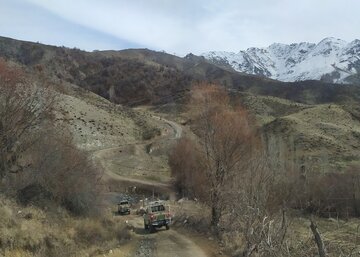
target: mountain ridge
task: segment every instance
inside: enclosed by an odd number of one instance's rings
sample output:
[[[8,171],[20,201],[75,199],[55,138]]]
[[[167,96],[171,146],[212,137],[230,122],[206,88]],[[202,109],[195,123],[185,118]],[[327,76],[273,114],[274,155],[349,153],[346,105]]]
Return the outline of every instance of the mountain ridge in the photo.
[[[158,52],[147,49],[127,49],[119,51],[100,51],[88,52],[74,48],[58,47],[23,41],[4,37],[0,37],[0,58],[17,63],[31,72],[40,72],[50,79],[59,82],[63,81],[74,84],[91,91],[117,104],[122,104],[133,106],[147,104],[159,104],[170,103],[183,97],[190,88],[193,83],[208,82],[222,85],[232,90],[247,92],[260,95],[275,96],[306,104],[316,104],[334,102],[341,103],[358,102],[360,88],[356,85],[340,85],[314,80],[291,82],[283,82],[268,78],[236,71],[231,68],[218,67],[203,57],[190,54],[183,58],[162,52]]]
[[[199,83],[213,83],[224,86],[229,91],[233,102],[243,104],[256,119],[257,125],[263,130],[270,145],[283,144],[282,142],[295,142],[296,159],[318,157],[318,153],[326,153],[334,170],[341,170],[346,168],[350,161],[360,163],[359,143],[360,111],[360,86],[350,84],[342,85],[313,80],[293,82],[283,82],[267,78],[238,72],[230,68],[222,68],[209,62],[205,58],[190,54],[183,58],[170,54],[144,49],[130,49],[118,51],[101,51],[89,52],[62,47],[57,47],[0,37],[0,58],[19,66],[32,75],[55,83],[62,90],[61,85],[87,90],[116,104],[128,108],[146,106],[176,118],[186,109],[185,107],[192,85]],[[103,142],[111,144],[119,142],[111,139],[117,133],[127,133],[120,125],[126,123],[137,127],[137,123],[125,118],[113,125],[114,130],[90,123],[93,119],[93,108],[81,99],[73,103],[69,97],[64,97],[65,106],[70,105],[79,110],[71,118],[77,120],[71,124],[71,129],[77,132],[76,141],[83,147],[93,147]],[[113,117],[112,113],[104,115],[109,118],[98,123],[109,122]],[[89,127],[81,127],[84,119]],[[86,117],[80,115],[88,108]],[[155,132],[150,128],[145,131]],[[86,141],[90,138],[93,144]],[[180,120],[188,120],[182,116]],[[86,132],[89,136],[81,135]],[[291,145],[284,144],[290,149]]]
[[[303,42],[290,44],[274,43],[267,47],[251,47],[246,50],[242,50],[237,53],[222,51],[212,51],[201,54],[209,61],[219,66],[231,68],[237,71],[269,78],[286,82],[291,82],[309,80],[320,80],[332,83],[351,83],[359,84],[360,80],[359,76],[360,72],[360,40],[356,39],[350,42],[339,39],[329,37],[322,40],[317,44],[313,43]]]

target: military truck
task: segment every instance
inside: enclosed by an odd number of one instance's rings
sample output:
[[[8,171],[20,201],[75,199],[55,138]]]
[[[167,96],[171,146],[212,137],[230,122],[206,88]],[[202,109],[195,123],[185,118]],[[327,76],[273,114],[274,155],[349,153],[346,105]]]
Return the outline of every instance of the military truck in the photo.
[[[147,230],[151,232],[155,232],[155,228],[160,228],[164,226],[165,226],[167,231],[170,227],[172,215],[171,214],[169,208],[166,208],[164,204],[160,202],[153,202],[146,206],[145,213],[143,216],[144,218],[144,226],[145,230]]]
[[[118,210],[117,212],[119,215],[130,214],[130,205],[129,201],[125,200],[122,200],[122,202],[121,200],[119,204],[118,202]]]

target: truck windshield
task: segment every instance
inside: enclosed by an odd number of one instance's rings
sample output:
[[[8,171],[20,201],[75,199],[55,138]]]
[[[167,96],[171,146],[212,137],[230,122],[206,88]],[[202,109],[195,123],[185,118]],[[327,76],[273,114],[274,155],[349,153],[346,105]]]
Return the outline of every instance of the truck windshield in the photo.
[[[157,206],[153,206],[151,207],[151,211],[154,212],[165,211],[165,207],[163,205],[159,205]]]

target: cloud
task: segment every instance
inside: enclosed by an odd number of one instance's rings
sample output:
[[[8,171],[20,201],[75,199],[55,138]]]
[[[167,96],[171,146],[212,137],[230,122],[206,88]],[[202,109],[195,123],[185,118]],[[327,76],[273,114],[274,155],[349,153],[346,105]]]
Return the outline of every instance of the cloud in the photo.
[[[102,31],[98,31],[88,26],[83,26],[69,21],[48,11],[40,6],[38,6],[18,0],[9,0],[5,5],[3,1],[0,4],[0,35],[30,41],[54,45],[80,48],[85,50],[104,49],[121,49],[131,47],[140,47],[135,43],[120,39],[110,34],[107,34]]]
[[[91,43],[100,47],[107,44],[110,46],[114,45],[132,47],[142,46],[157,50],[164,50],[171,53],[185,54],[191,52],[198,54],[205,51],[216,50],[238,51],[251,46],[266,46],[274,42],[290,43],[301,41],[319,42],[324,37],[332,36],[341,38],[349,41],[357,37],[357,29],[360,25],[360,17],[356,14],[360,7],[360,0],[305,0],[301,1],[283,0],[255,0],[249,1],[227,0],[179,0],[79,0],[75,1],[69,0],[56,1],[52,0],[16,0],[14,1],[46,11],[49,21],[56,17],[69,27],[73,26],[78,28],[77,32],[82,30],[87,31],[86,35],[97,34],[99,41],[88,42],[86,46],[91,48]],[[65,30],[63,35],[71,40],[76,39],[75,35],[68,36]],[[100,35],[107,35],[102,39]]]

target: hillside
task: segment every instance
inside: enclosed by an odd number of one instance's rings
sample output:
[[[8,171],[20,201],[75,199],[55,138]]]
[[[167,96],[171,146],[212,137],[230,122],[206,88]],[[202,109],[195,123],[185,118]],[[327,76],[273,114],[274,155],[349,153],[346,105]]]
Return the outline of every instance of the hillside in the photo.
[[[340,105],[332,103],[326,104],[304,104],[278,97],[256,95],[248,93],[233,93],[234,101],[242,103],[250,112],[255,118],[259,129],[264,132],[264,137],[269,155],[276,163],[277,167],[284,165],[288,162],[295,162],[298,168],[305,165],[308,171],[322,172],[325,170],[335,172],[342,171],[350,165],[360,164],[359,139],[360,119],[354,114],[355,112],[352,104],[344,105]],[[280,158],[285,152],[287,156],[284,159]]]
[[[340,87],[336,85],[324,83],[317,81],[308,81],[292,83],[286,83],[237,72],[233,70],[226,69],[210,63],[206,59],[190,54],[183,58],[161,52],[157,52],[145,49],[133,49],[118,51],[105,51],[87,52],[76,49],[50,46],[6,38],[0,38],[0,57],[25,65],[28,69],[39,71],[56,81],[63,81],[78,85],[108,99],[113,102],[132,106],[148,104],[157,104],[173,102],[182,98],[193,82],[206,81],[219,83],[229,88],[261,95],[271,95],[309,104],[332,102],[346,102],[354,97],[357,102],[360,91],[359,87],[350,85]]]
[[[357,142],[356,136],[360,114],[360,86],[328,84],[318,81],[308,81],[288,83],[253,76],[222,68],[210,63],[203,58],[190,54],[184,58],[145,49],[132,49],[120,51],[106,51],[86,52],[76,49],[50,46],[4,38],[0,38],[0,56],[24,66],[30,71],[34,71],[60,84],[67,84],[66,88],[74,93],[62,96],[63,107],[57,119],[67,122],[74,132],[74,136],[81,147],[89,150],[116,146],[128,142],[134,142],[136,138],[141,138],[142,133],[138,125],[151,132],[156,125],[154,120],[135,115],[133,110],[127,107],[115,106],[109,102],[131,106],[148,105],[166,112],[172,119],[177,119],[192,83],[199,81],[219,82],[230,89],[235,95],[241,92],[241,100],[258,119],[260,125],[278,137],[285,139],[289,137],[297,138],[296,147],[309,150],[299,150],[304,156],[315,156],[319,154],[318,148],[326,149],[326,154],[330,155],[334,167],[343,167],[360,157],[358,151],[352,152],[347,143],[353,139]],[[86,92],[80,88],[89,90],[111,101],[110,102]],[[313,137],[317,137],[314,150],[310,147]],[[350,131],[344,131],[344,124],[351,127]],[[333,119],[328,120],[328,115],[332,115]],[[345,120],[341,119],[344,115],[349,118]],[[333,143],[327,142],[330,137]],[[341,111],[333,112],[334,108]],[[338,134],[344,135],[338,138]],[[332,108],[327,109],[330,104]]]

